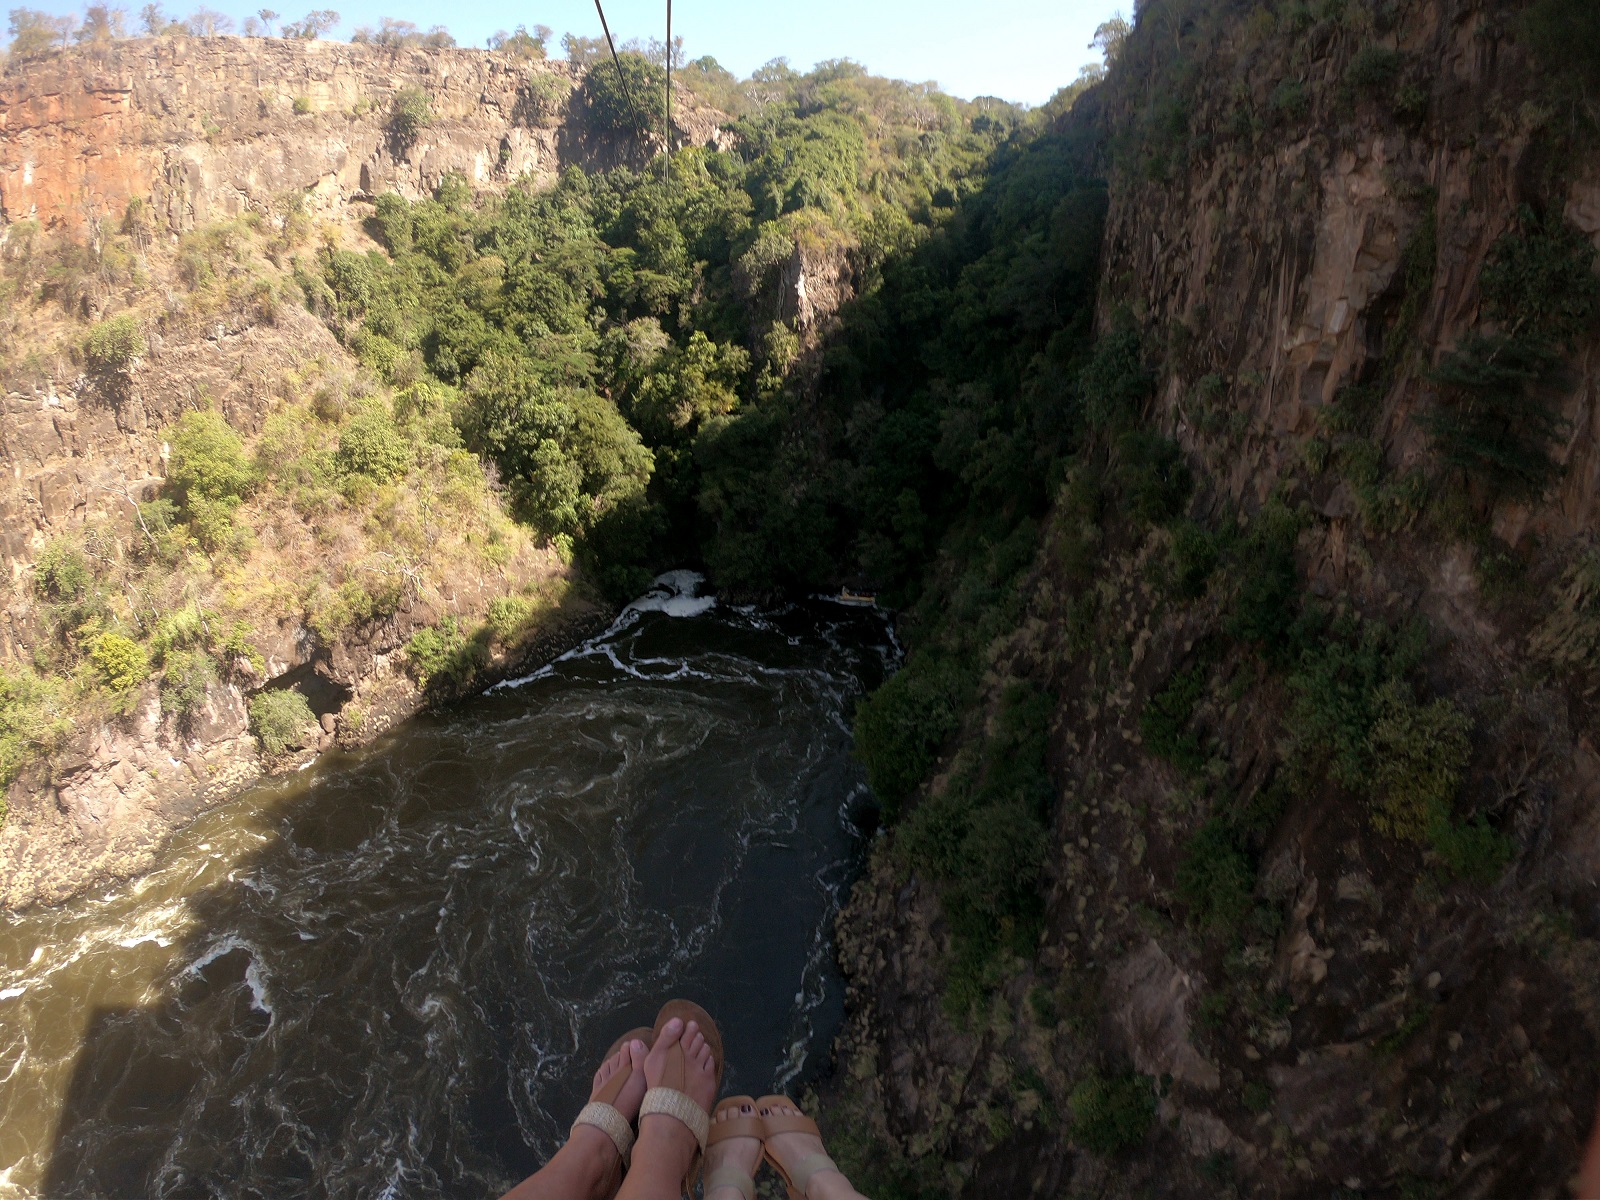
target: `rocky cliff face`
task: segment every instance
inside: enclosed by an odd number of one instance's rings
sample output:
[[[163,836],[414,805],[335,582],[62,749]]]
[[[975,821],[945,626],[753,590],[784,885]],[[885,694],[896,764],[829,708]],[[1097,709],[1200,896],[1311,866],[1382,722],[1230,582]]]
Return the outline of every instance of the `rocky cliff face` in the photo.
[[[447,173],[459,173],[477,187],[492,189],[527,175],[548,180],[568,164],[594,165],[639,158],[642,150],[590,132],[577,85],[583,73],[563,62],[525,62],[475,50],[389,48],[320,41],[218,37],[141,39],[14,64],[0,81],[0,225],[35,219],[48,227],[81,232],[92,220],[120,221],[130,199],[147,200],[165,227],[176,233],[248,211],[269,211],[291,193],[305,193],[314,211],[335,212],[350,198],[395,190],[411,199],[429,194]],[[673,107],[680,144],[702,144],[719,138],[719,117],[683,97]],[[408,87],[427,94],[433,120],[411,138],[395,132],[393,100]]]
[[[1089,649],[1071,632],[1085,620],[1064,549],[1085,517],[1063,507],[1044,540],[1023,630],[990,649],[994,673],[1025,669],[1058,696],[1050,742],[1058,795],[1045,929],[1036,960],[1014,963],[977,1014],[957,1019],[942,1005],[948,937],[933,890],[883,857],[840,921],[855,1014],[841,1043],[841,1112],[920,1165],[923,1193],[989,1197],[1060,1194],[1477,1196],[1566,1194],[1600,1089],[1600,764],[1588,665],[1551,670],[1538,641],[1595,529],[1600,340],[1591,325],[1567,351],[1548,397],[1561,414],[1560,477],[1542,500],[1500,499],[1474,531],[1405,497],[1434,454],[1427,420],[1445,390],[1431,369],[1489,321],[1483,282],[1492,247],[1536,212],[1600,245],[1600,159],[1591,142],[1562,140],[1535,61],[1517,38],[1518,6],[1434,0],[1402,6],[1277,7],[1148,3],[1113,79],[1068,119],[1097,121],[1114,151],[1100,326],[1136,325],[1161,359],[1154,414],[1202,479],[1199,514],[1255,513],[1273,497],[1302,514],[1295,559],[1310,594],[1396,626],[1422,617],[1435,632],[1422,668],[1431,687],[1471,713],[1476,736],[1466,794],[1515,841],[1512,865],[1491,888],[1439,884],[1418,852],[1373,834],[1365,808],[1324,777],[1294,782],[1262,854],[1255,894],[1282,915],[1271,936],[1243,931],[1227,949],[1174,905],[1175,878],[1212,796],[1258,795],[1284,758],[1282,718],[1298,695],[1236,657],[1215,668],[1228,687],[1196,709],[1216,780],[1198,788],[1148,745],[1140,713],[1219,628],[1206,602],[1176,604],[1158,583],[1169,541],[1131,536],[1126,513],[1105,513]],[[1138,1149],[1086,1149],[1087,1071],[1122,1066],[1151,1077],[1160,1099],[1152,1134]],[[1510,598],[1492,568],[1507,560],[1521,573]],[[1365,404],[1359,448],[1343,418]]]
[[[45,651],[56,619],[34,585],[33,566],[51,543],[89,544],[112,571],[144,542],[137,505],[157,498],[168,473],[169,431],[184,413],[211,407],[253,446],[273,414],[305,412],[315,393],[334,422],[374,396],[375,382],[301,302],[291,261],[316,217],[325,235],[370,247],[351,202],[390,190],[421,197],[452,171],[488,191],[525,176],[544,182],[569,163],[600,166],[637,159],[647,148],[619,144],[589,129],[578,72],[562,64],[516,62],[478,51],[384,49],[314,41],[167,38],[129,41],[12,65],[0,82],[0,251],[7,263],[6,382],[0,413],[0,562],[4,567],[0,669],[23,669]],[[140,603],[156,621],[167,606],[240,607],[258,662],[224,661],[196,707],[178,717],[151,681],[122,713],[88,710],[54,753],[15,781],[0,839],[0,906],[59,900],[98,880],[144,870],[172,830],[273,767],[247,729],[247,697],[262,686],[292,686],[310,696],[322,726],[303,737],[299,757],[372,738],[425,702],[401,651],[413,632],[457,619],[475,628],[493,600],[510,598],[541,613],[531,626],[489,648],[489,671],[563,648],[604,615],[556,555],[514,528],[480,478],[482,509],[409,549],[392,544],[391,532],[351,525],[348,501],[311,518],[265,501],[250,516],[259,537],[238,564],[224,558],[195,573],[182,565]],[[364,595],[376,577],[399,571],[401,600],[377,618],[313,631],[313,608],[349,587]],[[112,370],[84,365],[82,321],[130,312],[142,328],[140,353]],[[405,140],[394,132],[393,97],[411,87],[426,95],[432,119]],[[683,100],[676,135],[689,144],[716,140],[720,116]]]

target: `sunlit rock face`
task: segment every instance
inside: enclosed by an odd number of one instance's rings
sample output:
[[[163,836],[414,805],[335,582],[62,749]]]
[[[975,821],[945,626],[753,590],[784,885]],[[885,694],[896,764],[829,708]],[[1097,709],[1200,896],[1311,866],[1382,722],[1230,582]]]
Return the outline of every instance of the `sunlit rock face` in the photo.
[[[567,164],[608,165],[642,158],[647,150],[590,133],[581,91],[582,69],[563,62],[518,60],[478,50],[402,48],[282,39],[216,37],[136,39],[14,64],[0,83],[0,223],[36,220],[48,228],[78,232],[99,218],[120,222],[131,199],[148,201],[158,225],[176,233],[248,211],[270,212],[291,194],[302,193],[314,211],[336,211],[352,198],[393,190],[414,199],[429,193],[447,173],[459,173],[478,188],[500,188],[526,175],[547,183]],[[699,107],[685,94],[674,101],[675,139],[690,146],[716,141],[722,114]],[[413,87],[426,94],[433,119],[409,138],[398,132],[393,117],[395,97]]]

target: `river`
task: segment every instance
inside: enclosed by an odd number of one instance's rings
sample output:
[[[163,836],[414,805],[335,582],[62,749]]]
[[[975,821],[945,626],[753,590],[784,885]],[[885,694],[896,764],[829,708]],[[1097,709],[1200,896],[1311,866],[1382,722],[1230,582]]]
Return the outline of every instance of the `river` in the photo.
[[[761,612],[711,604],[679,574],[600,636],[528,678],[409,723],[359,753],[335,754],[204,815],[176,838],[158,871],[52,909],[0,915],[0,1196],[490,1196],[524,1176],[559,1144],[607,1044],[674,994],[700,999],[718,1018],[728,1046],[727,1088],[758,1093],[821,1069],[843,1008],[830,950],[833,917],[860,859],[871,806],[860,768],[850,759],[849,708],[893,663],[892,636],[879,613],[817,601]]]

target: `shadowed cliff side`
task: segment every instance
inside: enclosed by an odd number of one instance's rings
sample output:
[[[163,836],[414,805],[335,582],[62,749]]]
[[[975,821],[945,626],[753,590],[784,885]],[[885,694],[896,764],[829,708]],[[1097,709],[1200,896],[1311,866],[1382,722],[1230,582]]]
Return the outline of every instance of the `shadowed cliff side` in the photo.
[[[866,706],[856,731],[894,826],[839,927],[855,1013],[839,1046],[835,1133],[863,1131],[854,1155],[882,1195],[987,1197],[1058,1194],[1468,1196],[1565,1193],[1592,1121],[1600,1075],[1600,765],[1590,732],[1600,648],[1592,601],[1600,154],[1583,88],[1549,64],[1539,22],[1561,4],[1249,5],[1174,1],[1145,4],[1107,82],[1066,121],[1096,119],[1111,182],[1094,353],[1060,394],[1070,435],[1051,506],[1026,554],[974,534],[947,540],[906,623],[907,673]],[[934,329],[926,344],[967,336],[970,316]],[[1020,747],[1049,779],[1017,780]],[[986,308],[1001,311],[1014,294],[997,284]]]

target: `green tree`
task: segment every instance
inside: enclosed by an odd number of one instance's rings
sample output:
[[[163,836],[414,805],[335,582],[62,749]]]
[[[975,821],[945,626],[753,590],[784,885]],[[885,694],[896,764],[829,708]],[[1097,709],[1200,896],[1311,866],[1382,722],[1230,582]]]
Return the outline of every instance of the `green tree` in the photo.
[[[75,19],[69,16],[55,16],[41,11],[24,8],[9,9],[9,54],[18,59],[36,57],[64,44],[75,24]]]
[[[219,413],[208,410],[186,414],[169,433],[168,484],[175,492],[183,515],[204,547],[212,553],[227,546],[235,532],[233,516],[242,501],[254,488],[257,476],[238,435]]]
[[[415,464],[415,449],[409,439],[397,428],[391,415],[381,407],[373,406],[363,410],[342,427],[335,459],[341,472],[363,476],[381,484],[390,482],[407,474]]]
[[[661,130],[663,119],[663,101],[665,90],[665,71],[637,53],[623,52],[618,57],[620,73],[617,64],[603,59],[592,59],[584,78],[583,95],[587,103],[592,123],[597,132],[643,138]],[[568,47],[570,58],[574,47]]]

